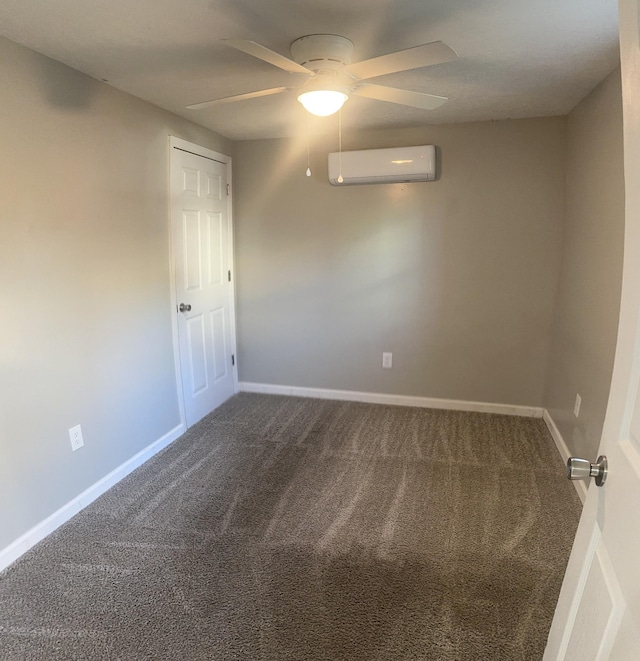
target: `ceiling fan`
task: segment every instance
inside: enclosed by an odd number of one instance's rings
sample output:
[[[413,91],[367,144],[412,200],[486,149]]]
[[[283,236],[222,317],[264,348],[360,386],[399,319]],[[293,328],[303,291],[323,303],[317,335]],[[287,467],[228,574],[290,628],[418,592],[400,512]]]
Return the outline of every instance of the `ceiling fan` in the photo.
[[[291,73],[305,74],[309,79],[297,88],[277,87],[191,104],[186,108],[195,110],[223,103],[239,101],[276,94],[292,89],[298,89],[298,99],[310,113],[320,116],[328,116],[338,111],[351,94],[428,110],[436,109],[446,101],[445,97],[373,84],[363,81],[383,75],[458,60],[456,52],[440,41],[425,44],[351,64],[353,43],[345,37],[326,34],[315,34],[301,37],[291,44],[292,60],[256,42],[248,40],[222,40],[225,44]]]

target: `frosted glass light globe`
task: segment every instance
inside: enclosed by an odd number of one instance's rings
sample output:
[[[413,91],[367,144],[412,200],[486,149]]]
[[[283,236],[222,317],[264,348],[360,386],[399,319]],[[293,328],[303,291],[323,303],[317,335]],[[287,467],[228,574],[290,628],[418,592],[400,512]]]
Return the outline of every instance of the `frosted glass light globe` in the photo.
[[[304,106],[307,111],[317,116],[328,116],[337,112],[343,105],[348,98],[347,94],[339,91],[329,90],[314,90],[300,94],[298,97],[299,102]]]

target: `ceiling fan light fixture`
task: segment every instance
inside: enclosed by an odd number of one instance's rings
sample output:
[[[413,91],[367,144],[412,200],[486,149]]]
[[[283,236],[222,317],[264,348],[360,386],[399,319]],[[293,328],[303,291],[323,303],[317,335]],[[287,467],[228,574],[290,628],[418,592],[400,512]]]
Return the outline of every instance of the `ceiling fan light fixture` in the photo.
[[[341,108],[348,98],[347,94],[343,92],[334,90],[325,90],[320,89],[303,92],[298,96],[298,100],[305,108],[309,113],[322,117],[331,115],[337,112]]]
[[[285,71],[307,76],[307,82],[298,88],[297,98],[310,114],[323,117],[337,113],[352,94],[363,97],[398,104],[425,110],[433,110],[447,101],[445,97],[364,82],[371,78],[458,60],[458,56],[451,48],[438,41],[420,45],[355,63],[351,63],[353,43],[345,37],[329,34],[313,34],[298,38],[291,45],[291,59],[256,42],[244,39],[222,40],[229,46]],[[223,103],[252,99],[284,92],[293,87],[275,87],[191,104],[186,107],[195,110]]]

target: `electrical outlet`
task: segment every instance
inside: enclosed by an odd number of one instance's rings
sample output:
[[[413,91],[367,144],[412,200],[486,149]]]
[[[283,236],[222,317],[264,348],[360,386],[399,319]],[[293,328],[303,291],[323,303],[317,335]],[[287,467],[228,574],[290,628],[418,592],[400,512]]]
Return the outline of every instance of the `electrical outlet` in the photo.
[[[385,368],[392,368],[392,353],[390,352],[383,352],[382,363],[382,367]]]
[[[82,432],[81,425],[77,425],[69,429],[69,434],[72,451],[76,451],[84,445]]]
[[[580,409],[581,405],[581,396],[577,393],[576,396],[574,407],[574,414],[577,419],[579,416]]]

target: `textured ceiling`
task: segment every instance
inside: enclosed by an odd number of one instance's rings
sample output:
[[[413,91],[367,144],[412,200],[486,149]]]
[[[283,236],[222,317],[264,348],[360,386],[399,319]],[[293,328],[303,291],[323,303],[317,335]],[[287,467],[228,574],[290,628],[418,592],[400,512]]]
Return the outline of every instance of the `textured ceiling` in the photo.
[[[354,61],[441,39],[460,55],[458,61],[378,78],[370,82],[446,96],[450,100],[437,110],[425,111],[374,100],[351,97],[343,109],[344,127],[373,128],[416,126],[427,124],[559,115],[566,114],[618,64],[617,0],[377,0],[109,0],[0,0],[0,33],[12,40],[235,140],[290,136],[306,130],[307,116],[292,92],[197,110],[185,110],[186,104],[277,86],[295,86],[301,79],[224,45],[219,40],[227,38],[251,39],[290,57],[289,44],[300,36],[317,33],[343,34],[355,43]],[[317,133],[335,130],[336,118],[311,118],[309,129]]]

